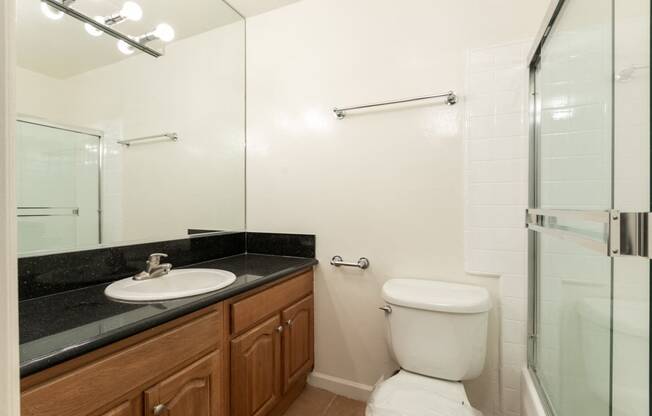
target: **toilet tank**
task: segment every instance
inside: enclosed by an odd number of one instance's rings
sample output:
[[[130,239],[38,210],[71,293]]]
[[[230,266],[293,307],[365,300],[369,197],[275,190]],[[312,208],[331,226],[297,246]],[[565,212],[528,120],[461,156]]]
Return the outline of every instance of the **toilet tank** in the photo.
[[[389,342],[394,355],[402,369],[415,373],[436,378],[456,381],[473,379],[479,376],[483,369],[486,355],[487,343],[488,314],[491,307],[490,295],[486,289],[480,287],[429,280],[405,279],[392,279],[385,283],[382,290],[382,295],[389,308],[386,314]]]

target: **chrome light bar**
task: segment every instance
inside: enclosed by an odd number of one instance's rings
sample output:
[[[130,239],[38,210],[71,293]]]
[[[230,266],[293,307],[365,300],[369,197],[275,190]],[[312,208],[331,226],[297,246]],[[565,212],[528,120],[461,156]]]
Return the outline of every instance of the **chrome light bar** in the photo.
[[[104,25],[92,18],[66,5],[55,0],[40,0],[51,7],[64,13],[105,33],[119,40],[123,41],[132,47],[156,58],[163,56],[161,52],[155,50],[137,41],[132,38],[117,31],[108,26]]]

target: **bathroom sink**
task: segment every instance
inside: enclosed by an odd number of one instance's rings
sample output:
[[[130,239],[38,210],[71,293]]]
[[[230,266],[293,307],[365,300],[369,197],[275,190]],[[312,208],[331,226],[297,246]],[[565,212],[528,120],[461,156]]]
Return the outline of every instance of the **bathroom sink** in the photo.
[[[127,301],[158,301],[175,299],[207,293],[224,288],[230,285],[237,279],[233,273],[227,271],[214,269],[181,269],[171,271],[165,276],[139,281],[135,280],[131,277],[114,282],[105,289],[105,294],[110,298]]]

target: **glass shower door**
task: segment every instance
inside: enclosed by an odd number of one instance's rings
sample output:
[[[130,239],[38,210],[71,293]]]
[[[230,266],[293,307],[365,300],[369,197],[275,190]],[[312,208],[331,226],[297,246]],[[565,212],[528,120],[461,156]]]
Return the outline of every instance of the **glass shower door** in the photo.
[[[100,242],[100,141],[98,136],[29,121],[17,121],[17,159],[18,243],[19,255],[39,251],[65,250],[96,245]]]
[[[528,211],[530,287],[530,340],[528,348],[529,366],[550,413],[560,416],[649,415],[649,256],[647,242],[647,227],[650,208],[649,69],[649,2],[634,0],[567,0],[558,2],[531,62],[531,90],[532,94],[530,207]]]

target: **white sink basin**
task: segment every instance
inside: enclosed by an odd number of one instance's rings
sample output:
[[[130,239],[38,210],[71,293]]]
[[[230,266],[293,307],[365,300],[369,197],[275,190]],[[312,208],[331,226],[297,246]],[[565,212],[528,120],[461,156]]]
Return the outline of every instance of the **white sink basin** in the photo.
[[[214,269],[181,269],[170,271],[166,276],[140,281],[136,281],[131,277],[114,282],[105,289],[105,293],[108,297],[119,300],[132,301],[160,301],[187,297],[215,291],[229,286],[237,279],[233,273],[227,271]]]

